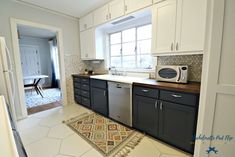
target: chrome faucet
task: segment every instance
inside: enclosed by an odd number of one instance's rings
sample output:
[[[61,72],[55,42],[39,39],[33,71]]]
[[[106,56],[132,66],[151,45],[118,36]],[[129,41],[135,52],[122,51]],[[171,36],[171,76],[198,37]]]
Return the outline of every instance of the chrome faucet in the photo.
[[[110,70],[112,75],[117,75],[117,71],[116,67],[110,67],[109,70],[109,72]]]

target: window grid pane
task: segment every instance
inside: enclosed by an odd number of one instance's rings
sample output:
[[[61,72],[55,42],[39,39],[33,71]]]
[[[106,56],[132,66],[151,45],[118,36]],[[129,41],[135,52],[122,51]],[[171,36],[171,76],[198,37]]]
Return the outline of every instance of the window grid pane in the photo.
[[[121,42],[121,32],[116,33],[112,34],[110,36],[110,43],[113,44],[120,44]]]
[[[151,55],[151,24],[147,25],[124,30],[120,32],[112,34],[110,34],[110,65],[113,66],[120,68],[134,68],[149,69],[153,68],[153,58]]]
[[[151,52],[151,39],[147,39],[149,40],[143,40],[137,41],[137,54],[150,54]]]
[[[136,39],[136,28],[133,28],[129,29],[122,31],[122,42],[129,42],[137,40]]]
[[[110,48],[110,54],[111,58],[113,56],[120,56],[121,54],[121,44],[114,44],[116,45],[111,45]]]
[[[151,38],[152,28],[151,27],[153,26],[149,25],[147,25],[143,26],[137,27],[137,40],[150,39]]]

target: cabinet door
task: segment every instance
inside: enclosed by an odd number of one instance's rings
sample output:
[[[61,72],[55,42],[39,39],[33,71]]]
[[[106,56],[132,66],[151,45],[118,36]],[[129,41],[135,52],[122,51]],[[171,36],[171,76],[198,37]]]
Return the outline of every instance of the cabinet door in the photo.
[[[80,31],[83,31],[92,27],[93,25],[93,13],[91,13],[83,17],[79,20],[80,27]]]
[[[133,123],[134,127],[152,135],[156,137],[157,137],[158,133],[158,117],[157,100],[155,99],[149,98],[136,95],[134,96],[133,113]]]
[[[176,31],[176,10],[177,4],[176,0],[168,0],[158,4],[156,4],[153,9],[152,21],[153,21],[152,27],[153,33],[152,52],[155,53],[161,53],[170,52],[174,51],[175,35]]]
[[[106,116],[108,115],[108,110],[107,95],[107,91],[106,89],[102,89],[93,87],[91,89],[91,105],[93,110]]]
[[[125,13],[127,14],[143,8],[151,5],[152,4],[152,0],[125,0]]]
[[[206,24],[206,7],[207,1],[203,0],[179,0],[178,3],[178,15],[177,24],[176,47],[176,51],[202,51],[204,48],[204,43]]]
[[[80,39],[81,55],[81,59],[86,60],[90,59],[95,58],[95,44],[94,40],[95,36],[94,29],[88,29],[88,30],[81,32],[80,33]]]
[[[110,2],[109,5],[109,18],[112,19],[110,20],[115,19],[124,15],[125,11],[124,10],[125,5],[124,0],[114,0]]]
[[[107,20],[108,22],[109,16],[108,4],[104,5],[103,7],[99,8],[98,9],[94,11],[94,25],[99,25],[105,23]]]
[[[189,152],[193,152],[193,147],[192,140],[195,133],[196,124],[195,120],[196,116],[196,113],[195,108],[167,102],[162,101],[160,104],[159,115],[159,138],[167,142],[183,149]]]

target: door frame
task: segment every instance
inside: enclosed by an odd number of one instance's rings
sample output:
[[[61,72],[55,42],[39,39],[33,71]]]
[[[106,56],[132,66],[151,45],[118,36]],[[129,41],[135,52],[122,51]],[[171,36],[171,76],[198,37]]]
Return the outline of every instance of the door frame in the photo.
[[[14,56],[15,67],[16,75],[17,87],[18,85],[17,91],[19,95],[19,101],[21,113],[21,116],[16,118],[19,119],[27,118],[28,115],[25,103],[25,97],[24,90],[23,78],[22,74],[20,56],[19,42],[18,38],[17,25],[24,25],[37,28],[51,30],[56,32],[57,41],[58,45],[59,57],[61,84],[62,100],[63,106],[67,106],[67,96],[66,83],[65,70],[64,55],[63,38],[63,33],[61,28],[59,28],[52,26],[33,22],[14,18],[10,18],[11,31],[12,37],[13,48]]]

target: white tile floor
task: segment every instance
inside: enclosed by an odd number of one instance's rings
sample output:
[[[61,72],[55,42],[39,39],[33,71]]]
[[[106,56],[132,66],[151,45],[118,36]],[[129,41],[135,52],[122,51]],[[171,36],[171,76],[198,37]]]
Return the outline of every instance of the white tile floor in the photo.
[[[35,114],[25,119],[18,122],[18,126],[21,137],[26,149],[27,153],[29,157],[103,157],[100,153],[74,132],[64,124],[61,122],[63,121],[79,115],[90,111],[80,106],[76,105],[71,105],[67,107],[60,107],[46,111]],[[189,157],[190,155],[159,142],[149,137],[145,136],[141,143],[135,147],[135,148],[127,157],[141,157],[145,156],[152,157]]]

